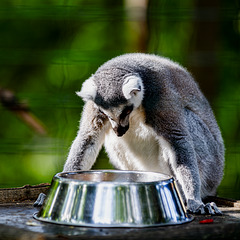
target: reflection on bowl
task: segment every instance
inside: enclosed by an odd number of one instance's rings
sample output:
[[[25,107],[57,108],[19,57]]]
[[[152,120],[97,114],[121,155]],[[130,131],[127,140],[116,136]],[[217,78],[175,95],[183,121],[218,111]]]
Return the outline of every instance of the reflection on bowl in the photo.
[[[192,221],[192,217],[188,216],[186,212],[175,184],[174,179],[162,173],[134,171],[100,170],[102,171],[87,171],[60,173],[56,174],[53,179],[48,196],[41,210],[33,216],[38,220],[53,223],[79,226],[100,227],[144,227],[179,224]]]

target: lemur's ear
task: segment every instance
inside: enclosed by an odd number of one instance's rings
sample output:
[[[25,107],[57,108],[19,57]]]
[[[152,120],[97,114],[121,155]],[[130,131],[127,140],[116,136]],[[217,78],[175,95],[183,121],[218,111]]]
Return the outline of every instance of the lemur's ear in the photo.
[[[136,75],[131,75],[126,77],[123,83],[122,88],[123,95],[124,95],[126,99],[133,103],[135,107],[137,107],[141,104],[143,97],[144,90],[142,80],[140,76]]]
[[[122,90],[124,95],[127,100],[132,99],[130,98],[135,97],[140,94],[141,96],[143,93],[143,87],[142,78],[141,80],[140,76],[135,75],[131,75],[126,77],[122,86]]]
[[[77,95],[81,97],[84,101],[93,100],[95,99],[97,92],[97,87],[94,81],[93,82],[93,77],[90,77],[90,78],[86,80],[83,84],[80,92],[76,92]]]

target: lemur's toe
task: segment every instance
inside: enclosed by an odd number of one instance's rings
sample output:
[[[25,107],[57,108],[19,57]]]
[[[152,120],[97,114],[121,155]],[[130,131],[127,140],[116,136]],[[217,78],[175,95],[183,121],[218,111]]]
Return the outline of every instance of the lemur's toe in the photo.
[[[215,213],[215,215],[223,215],[223,214],[218,208],[214,202],[211,202],[210,204]]]
[[[204,206],[205,214],[214,215],[215,215],[215,212],[210,203],[208,203]]]

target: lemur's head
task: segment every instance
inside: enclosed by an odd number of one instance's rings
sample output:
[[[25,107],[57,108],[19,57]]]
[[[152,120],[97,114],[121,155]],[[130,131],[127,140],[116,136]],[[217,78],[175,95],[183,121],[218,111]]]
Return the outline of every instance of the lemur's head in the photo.
[[[144,89],[141,77],[137,74],[124,74],[122,70],[110,69],[112,70],[99,71],[84,82],[81,91],[76,93],[85,101],[92,100],[98,106],[100,111],[104,113],[108,118],[110,122],[113,129],[117,136],[122,136],[126,133],[129,128],[129,118],[132,112],[141,105],[143,98]]]

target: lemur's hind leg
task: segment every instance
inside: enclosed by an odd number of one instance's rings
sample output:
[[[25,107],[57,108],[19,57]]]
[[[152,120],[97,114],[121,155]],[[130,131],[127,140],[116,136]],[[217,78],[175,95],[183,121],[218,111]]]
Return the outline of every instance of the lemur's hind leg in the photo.
[[[188,130],[190,134],[192,143],[193,143],[197,161],[198,163],[198,170],[201,181],[201,199],[203,199],[207,196],[213,196],[216,192],[217,187],[222,179],[223,160],[224,156],[219,149],[221,142],[218,142],[218,139],[214,137],[208,127],[202,119],[195,113],[189,109],[185,109],[185,114],[186,120],[188,124]],[[197,214],[222,215],[222,212],[219,210],[214,202],[208,202],[202,203],[198,207],[194,201],[190,200],[188,203],[190,212]],[[214,168],[212,167],[214,164]]]

